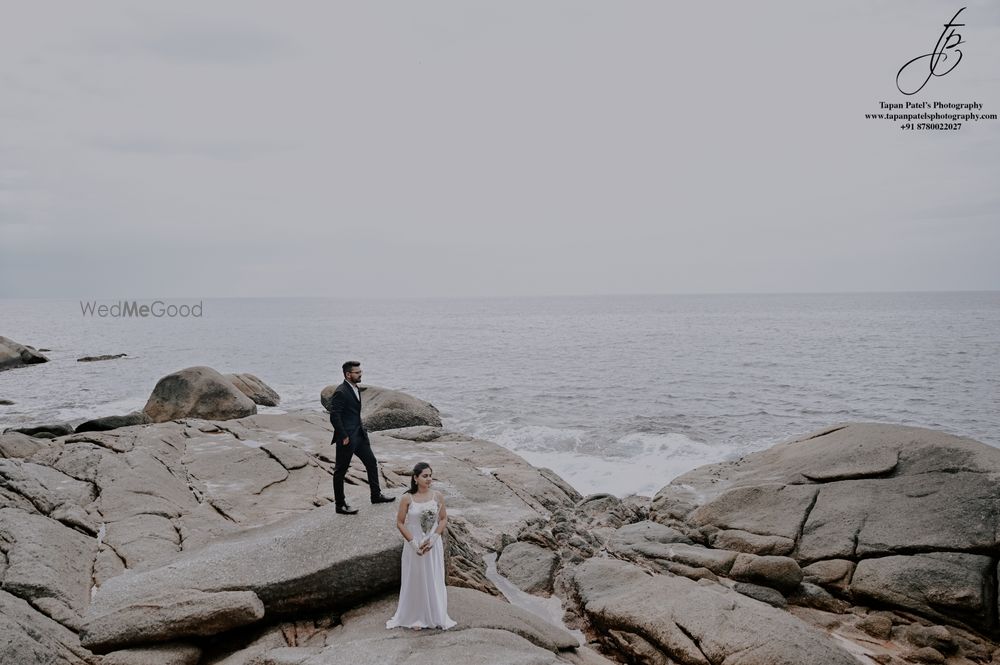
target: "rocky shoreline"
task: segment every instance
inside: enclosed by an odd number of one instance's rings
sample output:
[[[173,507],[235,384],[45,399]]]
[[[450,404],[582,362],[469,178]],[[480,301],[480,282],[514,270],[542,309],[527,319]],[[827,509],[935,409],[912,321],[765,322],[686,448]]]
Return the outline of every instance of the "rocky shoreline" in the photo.
[[[123,665],[320,665],[342,663],[607,663],[746,665],[868,663],[998,663],[997,561],[1000,554],[1000,451],[971,440],[917,428],[864,424],[840,425],[731,462],[701,467],[668,483],[653,497],[581,496],[553,472],[534,467],[499,445],[443,430],[432,405],[396,391],[369,388],[365,417],[389,493],[401,493],[414,462],[428,460],[449,503],[448,564],[450,613],[460,624],[450,631],[385,631],[398,588],[401,543],[394,527],[394,506],[369,506],[363,468],[350,470],[348,492],[363,509],[357,517],[338,516],[333,512],[331,429],[324,411],[256,415],[250,392],[274,400],[263,381],[245,374],[232,395],[233,376],[194,367],[186,389],[157,385],[141,423],[39,437],[9,430],[0,439],[0,662]],[[507,601],[487,575],[485,558],[495,554],[497,571],[526,593],[557,598],[564,610],[562,627]],[[209,410],[203,394],[222,396]],[[254,413],[231,412],[230,402]],[[567,628],[585,635],[584,645]]]
[[[39,350],[33,347],[21,344],[7,337],[0,336],[0,371],[22,367],[28,365],[48,362],[48,358],[42,354]]]

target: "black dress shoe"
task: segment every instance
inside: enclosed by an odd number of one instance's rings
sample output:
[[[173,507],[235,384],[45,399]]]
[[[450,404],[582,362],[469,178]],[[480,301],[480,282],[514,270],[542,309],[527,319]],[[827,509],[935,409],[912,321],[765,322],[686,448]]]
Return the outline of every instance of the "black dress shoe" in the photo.
[[[339,514],[353,515],[358,513],[358,509],[345,504],[346,505],[338,505],[336,508],[336,512]]]
[[[395,501],[397,497],[390,497],[383,494],[381,494],[371,497],[371,503],[374,504],[383,503],[387,503]]]

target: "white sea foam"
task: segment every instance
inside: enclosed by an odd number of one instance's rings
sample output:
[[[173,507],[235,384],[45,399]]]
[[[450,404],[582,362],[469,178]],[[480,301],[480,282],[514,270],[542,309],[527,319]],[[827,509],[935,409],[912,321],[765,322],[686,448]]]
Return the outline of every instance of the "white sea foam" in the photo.
[[[504,424],[489,424],[476,427],[473,436],[495,442],[519,453],[526,452],[546,452],[555,451],[576,452],[586,445],[587,432],[583,429],[563,428],[541,425],[508,426]]]
[[[111,415],[119,415],[141,410],[147,402],[147,398],[127,398],[112,401],[98,405],[86,404],[65,406],[55,409],[43,417],[48,422],[69,422],[73,423]]]
[[[481,428],[493,433],[487,436],[481,431],[478,435],[498,443],[519,454],[532,464],[552,469],[583,494],[606,492],[621,496],[632,494],[652,495],[677,476],[705,464],[721,461],[731,452],[724,447],[699,442],[679,433],[657,434],[634,432],[612,441],[582,443],[589,435],[586,431],[531,425],[500,430],[499,426]]]
[[[651,496],[676,477],[701,465],[723,459],[722,455],[715,459],[672,457],[662,455],[641,457],[632,460],[604,458],[580,454],[524,452],[520,454],[531,464],[552,469],[582,494],[609,493],[622,497],[631,494]]]

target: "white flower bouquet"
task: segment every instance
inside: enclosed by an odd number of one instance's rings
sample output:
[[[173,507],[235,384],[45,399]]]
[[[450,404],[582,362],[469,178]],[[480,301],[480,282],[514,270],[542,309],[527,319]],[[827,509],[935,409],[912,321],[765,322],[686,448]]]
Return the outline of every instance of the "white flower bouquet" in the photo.
[[[419,517],[419,523],[423,536],[422,542],[425,542],[430,539],[432,531],[437,522],[437,509],[428,507],[421,510]]]

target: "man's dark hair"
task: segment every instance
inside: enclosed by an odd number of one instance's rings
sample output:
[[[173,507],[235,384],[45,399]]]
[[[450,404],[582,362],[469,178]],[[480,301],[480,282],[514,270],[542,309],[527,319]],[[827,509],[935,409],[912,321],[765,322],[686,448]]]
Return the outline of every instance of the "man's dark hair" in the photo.
[[[358,361],[350,360],[342,364],[342,370],[345,375],[354,368],[360,367],[361,363]]]

